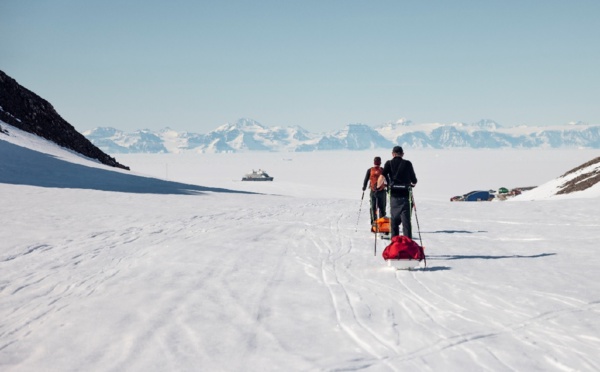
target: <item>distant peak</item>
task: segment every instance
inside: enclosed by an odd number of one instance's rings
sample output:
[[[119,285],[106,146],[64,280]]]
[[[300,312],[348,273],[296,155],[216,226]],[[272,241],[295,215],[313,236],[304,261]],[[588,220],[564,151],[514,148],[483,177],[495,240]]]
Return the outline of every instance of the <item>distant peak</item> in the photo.
[[[384,128],[395,129],[402,127],[410,126],[414,124],[412,120],[408,120],[405,118],[401,118],[395,121],[390,121],[385,123],[380,127]]]
[[[264,128],[264,126],[255,120],[248,118],[241,118],[237,120],[236,125],[239,126],[247,127],[250,126],[257,126],[263,128]]]
[[[252,119],[246,118],[240,118],[234,123],[227,123],[220,126],[214,130],[219,132],[235,130],[251,131],[262,130],[266,130],[267,128],[258,122]]]
[[[82,134],[85,136],[110,136],[114,135],[118,133],[122,133],[123,132],[113,127],[97,127],[90,130],[84,131]]]
[[[489,119],[483,119],[475,123],[475,125],[481,128],[490,129],[496,129],[500,127],[501,127],[498,123],[493,120]]]

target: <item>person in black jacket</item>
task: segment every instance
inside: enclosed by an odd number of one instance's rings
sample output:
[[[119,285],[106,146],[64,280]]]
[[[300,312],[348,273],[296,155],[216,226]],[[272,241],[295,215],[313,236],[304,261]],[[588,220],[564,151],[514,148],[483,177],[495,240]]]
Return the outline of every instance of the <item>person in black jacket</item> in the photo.
[[[399,146],[395,146],[392,151],[392,159],[386,162],[383,169],[383,174],[388,181],[388,185],[390,192],[390,206],[391,212],[390,221],[391,237],[399,235],[399,225],[402,224],[403,231],[403,235],[412,239],[411,214],[410,188],[416,185],[417,179],[411,162],[403,159],[403,149]]]
[[[385,184],[378,179],[382,174],[381,161],[381,157],[374,157],[374,166],[368,169],[365,176],[362,189],[364,193],[367,187],[367,183],[370,183],[370,194],[371,226],[375,220],[386,216],[386,205],[387,197]]]

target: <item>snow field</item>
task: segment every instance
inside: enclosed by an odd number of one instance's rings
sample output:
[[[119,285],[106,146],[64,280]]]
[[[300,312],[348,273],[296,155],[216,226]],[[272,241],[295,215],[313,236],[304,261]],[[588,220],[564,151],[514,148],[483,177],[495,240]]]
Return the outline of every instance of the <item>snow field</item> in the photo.
[[[112,371],[216,370],[220,371],[333,370],[397,371],[406,370],[599,370],[600,326],[597,244],[600,216],[595,199],[582,199],[481,203],[449,203],[449,196],[483,187],[518,186],[544,182],[594,157],[575,150],[540,154],[536,151],[507,151],[500,160],[497,152],[412,152],[406,157],[414,163],[420,183],[415,190],[422,241],[428,256],[427,269],[401,272],[388,267],[380,256],[386,242],[377,240],[377,256],[369,226],[367,197],[360,206],[360,187],[372,157],[383,153],[257,154],[119,156],[117,160],[132,167],[133,171],[206,187],[191,194],[119,192],[63,187],[43,187],[0,182],[3,205],[0,221],[0,369],[4,371]],[[238,181],[251,168],[263,168],[275,177],[275,182],[249,183]],[[210,191],[214,187],[263,192],[257,195]],[[549,154],[555,156],[562,169],[545,168]],[[2,152],[12,163],[19,160],[19,152]],[[16,172],[19,168],[2,166],[0,170]],[[57,154],[62,159],[71,161],[72,154]],[[535,164],[538,172],[522,168]],[[134,182],[120,190],[138,187]]]

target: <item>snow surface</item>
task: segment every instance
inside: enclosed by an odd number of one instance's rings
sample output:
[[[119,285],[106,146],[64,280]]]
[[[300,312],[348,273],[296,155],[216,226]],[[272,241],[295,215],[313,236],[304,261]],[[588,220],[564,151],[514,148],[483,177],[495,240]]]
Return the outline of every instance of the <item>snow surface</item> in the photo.
[[[364,152],[120,155],[117,160],[132,167],[132,172],[108,169],[2,123],[12,136],[0,135],[0,192],[2,203],[0,238],[0,371],[285,371],[294,370],[436,371],[495,370],[596,371],[600,369],[600,291],[597,250],[600,221],[599,196],[531,201],[451,203],[448,197],[477,189],[540,185],[597,156],[599,151],[577,150],[404,150],[413,163],[420,182],[415,190],[420,234],[428,256],[427,269],[400,272],[386,266],[380,254],[386,243],[374,240],[369,231],[368,202],[360,200],[363,177],[374,156],[390,157],[387,153]],[[276,178],[273,182],[240,182],[242,175],[260,167]]]

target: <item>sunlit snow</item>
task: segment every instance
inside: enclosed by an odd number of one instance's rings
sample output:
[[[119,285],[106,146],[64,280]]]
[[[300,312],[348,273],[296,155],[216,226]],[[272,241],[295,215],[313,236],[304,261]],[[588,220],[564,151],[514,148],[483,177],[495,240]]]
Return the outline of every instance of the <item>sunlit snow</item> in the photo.
[[[498,202],[449,202],[449,198],[469,191],[542,185],[599,155],[597,150],[403,150],[413,163],[420,182],[415,189],[417,209],[413,227],[428,256],[428,268],[412,271],[389,269],[380,255],[386,243],[370,234],[367,197],[361,202],[363,178],[374,156],[391,157],[387,151],[349,152],[119,155],[116,160],[131,167],[133,172],[109,169],[2,123],[11,136],[0,133],[0,227],[0,371],[297,371],[362,370],[366,371],[567,370],[600,370],[600,292],[598,246],[600,215],[598,185],[577,197]],[[243,174],[260,167],[276,178],[271,182],[241,182]]]

